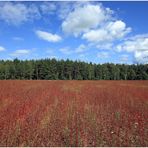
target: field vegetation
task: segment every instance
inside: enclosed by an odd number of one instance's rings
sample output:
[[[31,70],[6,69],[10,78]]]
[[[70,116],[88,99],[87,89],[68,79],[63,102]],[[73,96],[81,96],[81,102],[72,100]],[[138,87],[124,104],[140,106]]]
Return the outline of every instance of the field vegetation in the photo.
[[[148,102],[148,81],[62,81],[58,80],[52,81],[40,81],[14,80],[6,81],[0,81],[0,146],[20,146],[18,147],[27,146],[81,146],[117,146],[115,147],[124,146],[148,146]]]

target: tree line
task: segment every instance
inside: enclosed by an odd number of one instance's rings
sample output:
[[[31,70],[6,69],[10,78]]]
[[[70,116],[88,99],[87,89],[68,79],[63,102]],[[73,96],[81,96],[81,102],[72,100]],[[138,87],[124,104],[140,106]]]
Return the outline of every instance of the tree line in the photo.
[[[96,64],[79,61],[73,61],[68,59],[66,60],[47,59],[35,60],[23,60],[15,59],[13,60],[0,60],[0,79],[3,80],[11,79],[30,80],[148,80],[148,64],[142,65],[144,64],[132,64],[134,65],[118,64],[109,63],[101,64]]]

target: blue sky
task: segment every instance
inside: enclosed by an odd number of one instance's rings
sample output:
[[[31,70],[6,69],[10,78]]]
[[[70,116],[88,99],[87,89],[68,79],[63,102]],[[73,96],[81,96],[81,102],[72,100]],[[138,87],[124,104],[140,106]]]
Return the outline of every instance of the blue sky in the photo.
[[[65,59],[78,60],[96,63],[104,63],[108,62],[117,63],[126,63],[131,64],[137,62],[144,63],[148,63],[148,21],[147,17],[148,11],[148,2],[110,2],[106,1],[102,2],[54,2],[48,1],[50,2],[0,2],[0,59],[12,59],[16,58],[23,59],[35,59],[48,58]]]

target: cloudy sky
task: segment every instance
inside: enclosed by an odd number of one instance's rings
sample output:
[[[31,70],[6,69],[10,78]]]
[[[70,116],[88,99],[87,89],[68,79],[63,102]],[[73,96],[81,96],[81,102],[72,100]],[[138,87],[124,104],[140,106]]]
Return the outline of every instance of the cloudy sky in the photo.
[[[148,20],[147,16],[148,12],[148,2],[76,2],[0,2],[0,59],[12,59],[16,58],[23,59],[33,59],[50,58],[78,60],[96,63],[104,63],[108,62],[117,63],[126,63],[131,64],[137,62],[144,63],[148,61]]]

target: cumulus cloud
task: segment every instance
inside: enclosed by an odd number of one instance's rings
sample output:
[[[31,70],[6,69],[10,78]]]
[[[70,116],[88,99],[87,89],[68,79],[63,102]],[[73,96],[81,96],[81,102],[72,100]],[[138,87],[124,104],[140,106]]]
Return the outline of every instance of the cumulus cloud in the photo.
[[[79,7],[83,7],[85,5],[91,3],[87,1],[73,1],[75,2],[67,1],[62,1],[62,3],[60,2],[55,3],[58,5],[56,5],[58,9],[57,12],[58,17],[63,20],[64,18],[65,20],[67,16],[73,11]]]
[[[83,34],[82,38],[87,40],[87,41],[96,43],[105,42],[109,42],[113,41],[117,39],[121,39],[123,37],[131,31],[131,28],[126,28],[126,24],[122,21],[120,20],[116,20],[118,21],[110,22],[105,26],[95,30],[91,30],[86,33]]]
[[[87,48],[84,44],[80,44],[82,45],[78,45],[80,46],[76,48],[75,52],[77,53],[81,53],[87,50]]]
[[[123,43],[116,46],[116,50],[120,52],[121,51],[131,52],[134,53],[135,60],[138,62],[148,62],[148,35],[136,35],[136,36],[126,39]]]
[[[0,46],[0,51],[2,51],[6,50],[4,47]]]
[[[23,3],[7,2],[3,2],[2,4],[1,2],[0,9],[0,20],[2,20],[10,24],[17,25],[19,25],[27,21],[28,21],[40,18],[40,13],[38,9],[35,5],[31,4],[32,5],[26,5]]]
[[[58,35],[56,34],[54,34],[47,32],[39,30],[38,30],[35,32],[38,37],[43,40],[50,42],[57,42],[61,41],[62,38]]]
[[[99,52],[97,55],[98,58],[103,58],[101,59],[108,58],[109,57],[109,53],[107,52]]]
[[[146,37],[133,37],[128,39],[123,43],[117,46],[117,49],[118,51],[125,50],[128,52],[141,51],[143,51],[148,50],[148,36]]]
[[[99,29],[97,30],[92,30],[84,34],[83,34],[82,38],[85,39],[86,39],[90,42],[101,42],[105,40],[103,39],[110,40],[110,37],[108,35],[107,30],[103,29]]]
[[[105,21],[111,18],[112,11],[108,8],[104,8],[101,4],[95,5],[91,4],[87,4],[80,7],[78,7],[74,9],[75,10],[69,13],[69,14],[63,22],[62,25],[62,29],[65,33],[72,34],[76,36],[77,36],[83,32],[86,32],[90,30],[88,29],[92,29],[97,27],[103,23]]]
[[[123,21],[114,17],[115,12],[109,8],[105,8],[102,4],[98,3],[92,3],[88,2],[80,5],[75,6],[64,19],[61,26],[63,31],[64,32],[68,34],[73,35],[76,37],[80,36],[80,37],[90,43],[88,44],[99,49],[110,49],[114,46],[116,41],[120,41],[124,39],[131,31],[132,29],[126,26],[128,25]],[[78,49],[76,49],[76,52],[83,50],[82,47]]]
[[[111,36],[113,37],[111,38],[122,38],[123,37],[131,31],[131,29],[129,26],[127,29],[125,22],[124,22],[120,20],[116,20],[118,21],[110,22],[109,22],[106,28]]]
[[[148,50],[146,51],[141,51],[143,52],[136,51],[134,55],[136,60],[136,62],[141,63],[148,64]]]
[[[27,55],[30,53],[30,50],[22,49],[18,49],[20,50],[17,50],[10,54],[11,56],[15,56],[15,57]]]

